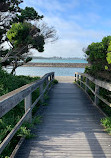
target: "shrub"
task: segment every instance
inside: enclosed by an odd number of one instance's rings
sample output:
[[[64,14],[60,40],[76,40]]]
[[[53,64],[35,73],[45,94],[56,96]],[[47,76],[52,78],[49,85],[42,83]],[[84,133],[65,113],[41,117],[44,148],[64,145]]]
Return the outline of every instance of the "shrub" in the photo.
[[[9,74],[0,67],[0,96],[1,96],[18,88],[19,88],[24,85],[35,81],[38,79],[39,79],[39,77],[21,76],[14,76],[10,74]],[[25,111],[24,110],[24,101],[21,101],[16,107],[11,110],[0,119],[0,144],[6,136],[13,128],[23,115]],[[29,129],[28,128],[26,124],[22,126],[21,127],[14,137],[4,150],[0,156],[3,158],[10,155],[21,136],[25,135],[28,138],[32,136]],[[39,95],[39,93],[37,94],[35,93],[39,90],[35,91],[34,91],[32,95],[32,101],[36,99],[37,95]]]

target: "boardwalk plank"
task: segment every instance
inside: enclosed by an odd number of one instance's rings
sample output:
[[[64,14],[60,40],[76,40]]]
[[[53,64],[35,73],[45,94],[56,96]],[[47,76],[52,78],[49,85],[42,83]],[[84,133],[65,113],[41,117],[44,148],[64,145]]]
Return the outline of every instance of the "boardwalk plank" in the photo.
[[[59,83],[55,88],[51,90],[50,95],[50,99],[46,108],[42,121],[41,125],[37,125],[32,132],[36,135],[33,139],[25,140],[18,152],[15,158],[111,158],[111,137],[106,133],[101,125],[100,120],[104,117],[102,113],[93,105],[84,92],[75,85],[70,83]]]

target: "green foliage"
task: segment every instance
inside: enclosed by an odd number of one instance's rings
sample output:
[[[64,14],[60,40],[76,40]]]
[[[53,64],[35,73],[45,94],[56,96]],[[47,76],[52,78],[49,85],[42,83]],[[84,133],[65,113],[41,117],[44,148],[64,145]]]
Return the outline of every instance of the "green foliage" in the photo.
[[[17,133],[17,136],[24,137],[28,139],[34,137],[35,135],[31,133],[31,130],[29,129],[34,127],[34,125],[39,124],[43,121],[41,121],[41,116],[36,116],[32,121],[30,124],[28,122],[24,122],[24,123],[20,128]]]
[[[109,52],[108,54],[107,52],[107,57],[106,57],[108,64],[111,64],[111,52]]]
[[[10,48],[8,51],[8,52],[3,50],[3,47],[0,48],[0,56],[2,60],[0,62],[2,65],[3,66],[11,65],[13,68],[11,73],[14,74],[16,68],[32,60],[30,59],[32,58],[27,58],[30,49],[33,48],[39,51],[39,52],[43,52],[44,50],[45,40],[50,39],[54,40],[53,41],[57,40],[56,33],[55,29],[53,27],[49,28],[46,24],[37,25],[38,27],[37,29],[36,25],[32,25],[32,20],[35,21],[35,19],[38,23],[38,21],[43,19],[43,14],[41,17],[35,9],[31,7],[27,7],[24,9],[19,8],[19,4],[23,1],[21,0],[3,0],[1,1],[0,2],[0,11],[3,9],[4,12],[10,11],[11,13],[13,10],[13,14],[16,16],[10,16],[9,21],[8,19],[9,25],[7,26],[5,26],[6,21],[8,18],[6,15],[6,20],[4,17],[3,24],[2,26],[1,24],[0,33],[0,42],[2,43],[9,40],[10,44],[11,42]],[[3,42],[2,39],[2,38],[5,34],[7,36],[6,40],[5,37]],[[1,18],[0,21],[2,21],[2,18],[0,17]]]
[[[102,40],[102,42],[104,47],[105,53],[107,51],[109,44],[111,40],[111,36],[106,36],[108,37],[104,37]]]
[[[105,127],[105,131],[107,131],[110,135],[111,133],[111,118],[109,117],[105,117],[107,118],[101,119],[102,126],[103,125]]]
[[[43,118],[40,116],[38,116],[36,117],[32,120],[32,124],[34,125],[39,124],[43,121],[41,119]]]
[[[40,77],[33,77],[35,78],[28,76],[21,76],[23,75],[19,76],[14,76],[10,74],[9,74],[5,71],[1,69],[0,70],[0,96],[12,91],[13,90],[14,90],[24,85],[34,81],[38,79],[40,79]]]
[[[28,43],[30,28],[31,30],[31,24],[27,23],[16,23],[12,25],[11,29],[7,32],[7,36],[10,42],[13,43],[14,46],[16,47],[22,44],[22,45]]]
[[[44,94],[44,99],[47,100],[49,99],[49,95],[48,97],[47,93]]]
[[[39,35],[37,36],[33,39],[31,41],[32,47],[36,49],[40,52],[43,52],[44,51],[44,47],[45,43],[44,38],[42,35]]]
[[[105,66],[105,70],[108,70],[108,66]]]
[[[4,12],[8,11],[13,12],[11,11],[16,12],[20,11],[19,4],[23,2],[22,0],[0,0],[0,11],[3,12]]]
[[[5,71],[0,68],[0,95],[3,95],[24,85],[35,81],[38,79],[40,78],[38,77],[33,77],[35,78],[28,76],[14,76],[10,74],[9,74]],[[24,110],[24,101],[23,101],[20,103],[14,108],[4,116],[0,119],[0,144],[6,136],[13,128],[23,115],[25,111]],[[3,158],[7,155],[10,156],[10,155],[19,139],[19,137],[24,135],[28,138],[33,136],[30,132],[29,127],[27,125],[23,125],[12,140],[7,146],[3,152],[2,155]],[[37,96],[36,93],[33,93],[32,96],[34,100],[35,100]],[[36,121],[34,122],[37,122],[37,118]],[[39,118],[38,121],[39,123]]]
[[[58,80],[54,79],[53,82],[53,84],[57,84],[58,82]]]
[[[32,60],[32,57],[27,57],[26,59],[26,63]]]
[[[7,37],[11,43],[12,43],[14,47],[21,47],[26,46],[26,49],[27,48],[29,44],[30,45],[32,49],[33,48],[37,49],[39,52],[43,52],[44,48],[44,43],[45,45],[44,38],[42,35],[33,36],[38,33],[36,32],[39,32],[39,29],[38,29],[34,26],[29,23],[23,22],[25,23],[14,23],[11,28],[7,33]],[[22,54],[27,53],[27,49],[26,50],[26,52],[23,51],[21,52]]]
[[[0,40],[2,44],[1,38],[2,40],[2,35],[6,34],[7,36],[7,38],[13,47],[11,50],[8,50],[8,52],[1,49],[0,57],[4,58],[9,51],[10,51],[10,52],[6,59],[2,61],[2,66],[6,66],[11,64],[13,66],[13,70],[12,73],[14,73],[15,69],[19,66],[21,65],[20,61],[23,61],[22,64],[29,62],[31,59],[32,58],[28,59],[26,54],[28,53],[29,47],[37,49],[39,52],[43,52],[44,50],[44,46],[45,42],[44,41],[44,37],[40,34],[41,35],[37,34],[40,33],[40,29],[37,28],[30,23],[29,24],[29,20],[37,20],[37,21],[43,18],[43,16],[38,15],[38,13],[31,7],[26,7],[25,9],[21,9],[20,10],[19,5],[22,1],[23,0],[2,0],[2,2],[0,2],[0,10],[3,9],[4,11],[8,11],[8,9],[11,13],[12,11],[15,13],[16,17],[15,17],[10,20],[9,21],[9,27],[8,25],[5,29],[5,24],[4,24],[6,20],[3,21],[3,30],[1,26],[0,33]],[[9,57],[10,55],[11,57],[11,58]],[[3,8],[4,6],[4,10]],[[18,13],[19,11],[19,15]],[[8,29],[8,33],[7,31]]]
[[[103,126],[104,125],[105,127],[109,127],[107,128],[111,127],[111,118],[109,117],[107,117],[101,120]]]
[[[107,51],[110,52],[111,52],[111,42],[110,40]]]
[[[102,43],[102,42],[98,43],[92,43],[92,44],[88,46],[88,51],[87,49],[86,53],[88,56],[88,60],[92,65],[96,65],[95,64],[99,66],[101,69],[101,61],[104,62],[101,60],[105,59],[105,55],[106,56],[104,52],[104,47]]]
[[[20,9],[19,4],[23,2],[22,0],[0,0],[0,11],[2,16],[2,11],[4,16],[3,20],[1,16],[0,17],[0,23],[1,21],[0,27],[1,25],[0,32],[0,44],[5,43],[3,42],[7,39],[3,40],[2,37],[6,37],[4,35],[6,34],[8,29],[10,28],[10,24],[13,23],[13,18],[11,18],[10,14],[12,13],[13,14],[20,13]],[[9,25],[6,25],[7,19],[9,23]],[[10,12],[8,16],[7,13],[7,12]]]
[[[26,20],[38,20],[43,18],[43,16],[39,16],[38,13],[33,9],[35,8],[30,7],[26,7],[26,8],[21,10],[21,15],[17,15],[17,19],[15,20],[18,20],[20,22],[24,22]]]
[[[43,106],[48,106],[48,103],[44,103],[46,102],[42,103]]]
[[[18,132],[18,136],[22,137],[31,138],[33,137],[33,134],[31,134],[31,130],[27,129],[27,127],[23,126],[21,126]]]
[[[110,54],[111,48],[111,36],[107,36],[102,39],[102,42],[93,43],[89,45],[85,53],[86,53],[88,62],[89,62],[90,66],[85,69],[85,72],[88,73],[93,76],[97,78],[106,78],[106,80],[109,80],[110,76],[109,74],[111,70],[111,52]]]
[[[88,50],[86,52],[87,55],[89,55],[89,58],[91,61],[95,60],[94,61],[97,59],[104,58],[104,47],[101,41],[100,43],[96,42],[98,43],[92,43],[92,44],[88,46]]]
[[[12,51],[11,56],[12,57],[8,59],[3,62],[2,61],[2,66],[10,65],[12,63],[13,68],[11,73],[13,74],[14,73],[16,68],[22,64],[26,63],[32,60],[32,58],[31,57],[27,57],[28,50],[31,48],[34,48],[40,52],[43,52],[44,50],[44,45],[45,43],[44,38],[45,37],[40,34],[40,29],[39,29],[35,26],[30,23],[25,23],[27,22],[22,23],[18,22],[20,23],[14,23],[10,29],[7,33],[7,37],[12,45],[13,45],[13,49],[9,51]],[[3,55],[3,52],[2,54],[5,58],[5,55],[8,53],[6,52],[7,53]]]

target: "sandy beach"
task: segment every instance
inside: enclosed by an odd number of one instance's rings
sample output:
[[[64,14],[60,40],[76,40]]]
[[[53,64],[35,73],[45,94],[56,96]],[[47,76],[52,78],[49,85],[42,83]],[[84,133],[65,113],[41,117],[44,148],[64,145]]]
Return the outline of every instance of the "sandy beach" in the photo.
[[[65,83],[73,83],[74,81],[74,76],[55,76],[55,79],[59,80],[58,81],[58,82]]]

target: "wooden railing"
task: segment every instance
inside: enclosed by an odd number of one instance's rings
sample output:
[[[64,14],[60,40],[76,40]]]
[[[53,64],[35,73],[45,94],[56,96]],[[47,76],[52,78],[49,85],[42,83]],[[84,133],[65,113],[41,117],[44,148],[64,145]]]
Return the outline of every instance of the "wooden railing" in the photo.
[[[111,83],[106,82],[98,80],[92,77],[87,74],[81,73],[76,72],[75,75],[75,80],[78,85],[89,95],[88,92],[89,89],[93,94],[94,96],[94,101],[92,100],[96,106],[97,104],[98,106],[99,100],[100,100],[110,107],[111,107],[111,103],[106,100],[106,99],[101,96],[100,97],[99,91],[100,93],[100,87],[105,89],[109,91],[110,93],[111,91]],[[92,89],[89,83],[90,80],[95,86],[95,89]],[[83,87],[84,85],[84,89]]]
[[[24,121],[31,121],[32,119],[32,110],[36,104],[37,104],[40,99],[42,103],[44,100],[44,94],[49,88],[49,86],[52,82],[54,78],[54,71],[43,76],[42,79],[36,81],[30,84],[28,84],[7,94],[0,97],[0,119],[3,116],[12,109],[19,103],[23,100],[25,100],[25,114],[23,116],[15,126],[13,129],[6,137],[0,145],[0,154],[3,151],[6,146],[10,141],[21,126],[22,125]],[[38,98],[37,98],[33,104],[32,103],[32,92],[36,90],[38,87],[40,90],[40,94]],[[45,84],[46,82],[45,86],[46,85],[44,89],[44,82]]]

